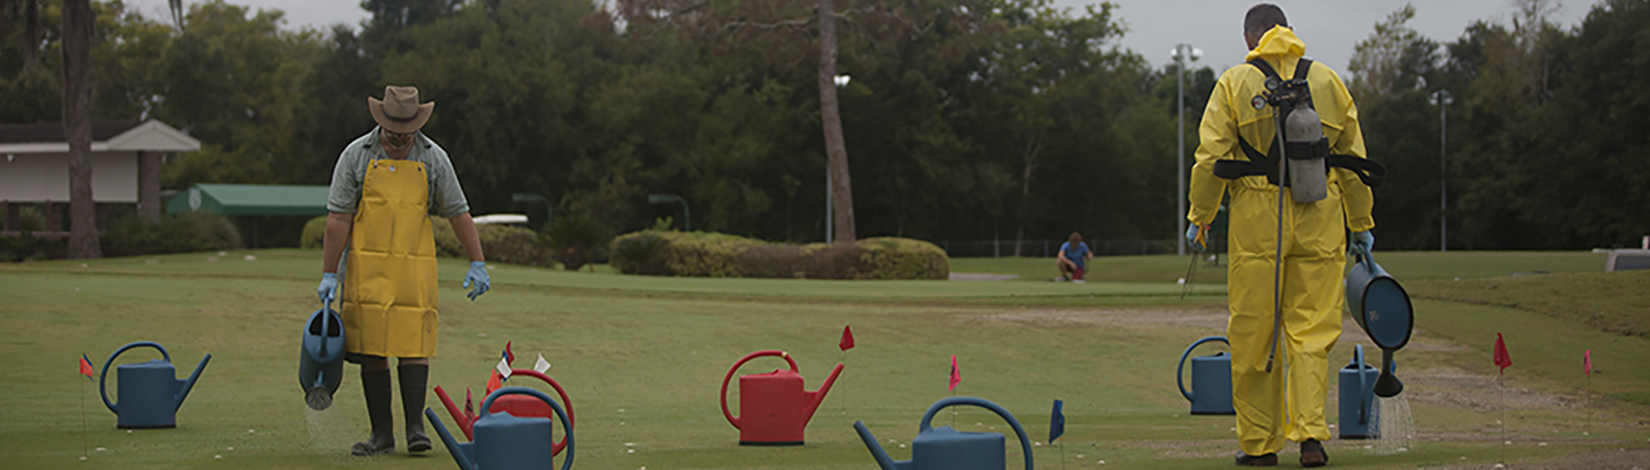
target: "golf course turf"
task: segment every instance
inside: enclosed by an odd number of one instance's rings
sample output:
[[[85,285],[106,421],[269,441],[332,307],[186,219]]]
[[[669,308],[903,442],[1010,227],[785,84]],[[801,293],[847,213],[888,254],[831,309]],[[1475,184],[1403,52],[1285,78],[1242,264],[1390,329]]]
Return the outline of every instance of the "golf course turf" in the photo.
[[[1050,259],[952,259],[952,272],[1019,275],[1008,281],[855,281],[664,278],[494,265],[493,290],[472,303],[462,296],[463,261],[442,259],[440,350],[431,361],[430,381],[461,400],[466,387],[480,393],[507,340],[518,368],[529,368],[541,353],[553,366],[546,373],[566,388],[576,414],[574,469],[876,469],[851,424],[862,419],[895,459],[906,459],[927,406],[946,396],[951,355],[958,359],[962,380],[954,394],[990,399],[1015,415],[1034,441],[1038,468],[1227,468],[1236,445],[1231,416],[1191,416],[1175,384],[1175,361],[1193,340],[1225,331],[1225,264],[1199,266],[1189,296],[1181,297],[1188,257],[1096,257],[1087,284],[1056,283]],[[355,367],[349,365],[332,409],[306,409],[297,380],[299,326],[317,307],[318,251],[256,250],[94,260],[0,264],[0,468],[457,468],[443,445],[418,457],[406,455],[397,403],[397,453],[367,459],[348,456],[349,444],[367,437],[367,421]],[[1377,253],[1377,259],[1411,292],[1417,313],[1415,338],[1397,357],[1415,427],[1401,450],[1378,441],[1327,441],[1331,468],[1489,468],[1500,460],[1517,468],[1650,468],[1650,326],[1650,271],[1603,273],[1604,255],[1590,253],[1453,252],[1449,253]],[[761,349],[785,349],[797,362],[808,390],[817,389],[835,363],[847,366],[807,427],[806,446],[740,447],[737,432],[721,415],[717,392],[728,369],[740,356]],[[209,352],[212,360],[178,411],[176,429],[123,431],[76,364],[84,353],[99,371],[111,352],[132,341],[154,341],[167,347],[182,379]],[[1020,468],[1021,452],[1007,426],[986,410],[965,407],[943,413],[934,424],[1008,434],[1008,468]],[[1337,368],[1348,363],[1353,344],[1371,345],[1350,319],[1330,361]],[[1067,433],[1054,444],[1047,443],[1051,403],[1063,399]],[[1496,333],[1504,336],[1515,364],[1500,375],[1489,358]],[[735,375],[763,373],[785,365],[779,358],[754,359]],[[836,347],[844,325],[852,327],[857,347],[845,352]],[[432,392],[427,403],[455,433],[457,428]],[[118,365],[160,357],[140,349],[120,357]],[[1583,376],[1582,353],[1591,349],[1592,377]],[[1282,467],[1296,466],[1293,445],[1281,455]],[[1336,423],[1336,395],[1332,390],[1326,414]],[[737,409],[737,380],[727,400]]]

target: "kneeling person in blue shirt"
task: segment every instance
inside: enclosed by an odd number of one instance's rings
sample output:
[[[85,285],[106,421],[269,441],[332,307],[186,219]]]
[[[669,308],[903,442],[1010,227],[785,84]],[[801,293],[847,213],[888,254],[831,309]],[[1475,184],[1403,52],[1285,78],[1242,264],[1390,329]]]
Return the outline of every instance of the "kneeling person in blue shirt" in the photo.
[[[1057,255],[1057,264],[1061,274],[1061,279],[1083,284],[1087,260],[1093,257],[1092,251],[1082,240],[1081,235],[1077,232],[1073,232],[1066,243],[1062,244]]]

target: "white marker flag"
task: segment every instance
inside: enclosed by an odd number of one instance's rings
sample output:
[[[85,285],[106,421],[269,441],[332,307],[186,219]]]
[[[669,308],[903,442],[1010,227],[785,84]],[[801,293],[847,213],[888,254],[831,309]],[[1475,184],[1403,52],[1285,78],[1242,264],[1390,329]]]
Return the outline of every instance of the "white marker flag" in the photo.
[[[497,369],[504,379],[510,378],[512,370],[509,363],[502,357],[500,361],[497,365]]]
[[[539,354],[535,365],[532,369],[538,372],[543,373],[547,372],[547,370],[551,368],[551,364],[540,354]]]

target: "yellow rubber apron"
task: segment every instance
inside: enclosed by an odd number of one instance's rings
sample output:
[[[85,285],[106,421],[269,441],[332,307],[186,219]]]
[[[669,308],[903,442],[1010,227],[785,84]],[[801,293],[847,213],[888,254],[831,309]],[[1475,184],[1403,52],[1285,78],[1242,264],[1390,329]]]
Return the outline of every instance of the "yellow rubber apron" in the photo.
[[[431,222],[427,214],[428,180],[423,163],[407,160],[375,159],[370,163],[362,184],[361,197],[353,222],[342,293],[342,314],[346,329],[346,351],[350,353],[386,357],[431,357],[435,355],[438,325],[436,251]]]

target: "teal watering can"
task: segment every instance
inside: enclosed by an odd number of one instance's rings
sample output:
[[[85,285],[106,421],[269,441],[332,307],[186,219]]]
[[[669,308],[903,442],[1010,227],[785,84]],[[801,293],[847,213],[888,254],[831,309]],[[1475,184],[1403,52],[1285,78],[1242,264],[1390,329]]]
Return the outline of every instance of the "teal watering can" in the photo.
[[[333,402],[333,395],[342,383],[345,339],[342,321],[337,312],[325,305],[310,316],[303,329],[299,370],[299,385],[305,393],[304,401],[312,410],[326,410]]]
[[[1339,391],[1339,435],[1341,439],[1376,439],[1380,437],[1378,417],[1379,404],[1372,396],[1372,384],[1377,381],[1378,369],[1365,363],[1362,345],[1356,345],[1353,358],[1350,363],[1339,371],[1338,387]]]
[[[1177,367],[1176,378],[1180,391],[1191,404],[1190,413],[1202,415],[1234,415],[1231,367],[1231,358],[1224,351],[1213,355],[1192,358],[1192,390],[1187,390],[1183,376],[1186,361],[1196,347],[1207,342],[1216,342],[1229,343],[1226,337],[1219,336],[1210,336],[1198,340],[1185,350]]]
[[[566,448],[562,470],[570,470],[574,457],[574,440],[571,422],[562,407],[543,392],[525,387],[504,387],[493,392],[483,401],[481,415],[472,425],[473,442],[459,444],[432,409],[426,408],[425,413],[461,470],[554,470],[552,448],[555,444],[553,433],[554,421],[548,418],[518,418],[507,412],[490,413],[495,400],[503,396],[521,394],[529,395],[549,405],[564,425]]]
[[[949,397],[941,400],[930,407],[920,422],[918,436],[911,442],[912,460],[893,461],[862,422],[856,420],[854,427],[879,465],[884,470],[1004,470],[1006,465],[1005,438],[1003,434],[988,432],[981,433],[956,431],[949,426],[931,428],[931,421],[941,409],[955,405],[972,405],[988,409],[1004,419],[1016,431],[1024,456],[1024,469],[1034,469],[1031,443],[1020,423],[1009,413],[994,403],[977,397]]]
[[[176,413],[210,359],[210,353],[204,357],[187,380],[175,379],[175,370],[168,352],[158,343],[144,341],[127,344],[112,354],[106,362],[100,375],[99,390],[103,400],[109,410],[117,414],[117,427],[123,429],[176,428]],[[106,390],[108,368],[122,352],[139,347],[151,347],[160,351],[164,360],[151,360],[144,363],[124,364],[117,367],[118,392],[119,403],[111,402]]]
[[[1396,396],[1403,391],[1403,384],[1395,375],[1394,352],[1406,346],[1413,330],[1413,308],[1408,295],[1401,285],[1368,255],[1354,251],[1355,263],[1348,271],[1345,281],[1347,307],[1356,322],[1382,352],[1383,363],[1380,375],[1373,388],[1376,395],[1385,398]]]

